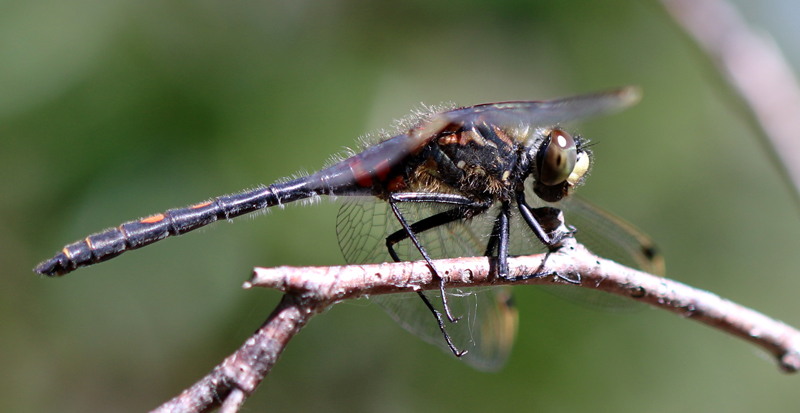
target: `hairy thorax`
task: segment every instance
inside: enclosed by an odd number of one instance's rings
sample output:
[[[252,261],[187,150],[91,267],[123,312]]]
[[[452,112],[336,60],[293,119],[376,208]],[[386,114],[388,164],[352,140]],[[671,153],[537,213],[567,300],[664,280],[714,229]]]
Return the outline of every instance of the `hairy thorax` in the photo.
[[[465,127],[451,133],[441,136],[430,143],[418,156],[412,167],[407,170],[405,180],[406,191],[422,192],[457,193],[477,200],[494,199],[509,200],[523,175],[520,169],[521,144],[508,136],[501,130],[483,125],[479,127]]]

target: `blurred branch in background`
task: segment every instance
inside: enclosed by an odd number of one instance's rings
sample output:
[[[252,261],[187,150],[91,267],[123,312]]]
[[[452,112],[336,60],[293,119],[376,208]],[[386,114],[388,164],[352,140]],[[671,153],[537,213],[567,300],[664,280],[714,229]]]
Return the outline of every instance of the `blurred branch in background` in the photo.
[[[317,313],[338,302],[370,295],[414,292],[420,289],[435,290],[440,287],[424,261],[325,267],[298,267],[256,268],[252,279],[244,284],[245,289],[255,286],[276,289],[285,292],[283,299],[264,325],[238,350],[193,386],[154,411],[159,412],[207,412],[221,405],[224,412],[237,411],[272,368],[291,338]],[[503,285],[571,285],[607,292],[648,304],[727,332],[757,345],[775,356],[782,371],[792,373],[800,370],[800,331],[764,315],[721,298],[713,293],[693,288],[681,283],[638,271],[598,257],[573,240],[568,240],[557,253],[509,258],[510,280],[496,278],[495,264],[485,257],[477,257],[437,260],[436,264],[448,286],[455,288],[489,287]],[[576,284],[567,280],[581,280]]]
[[[800,207],[800,104],[800,86],[790,66],[777,45],[766,32],[758,32],[749,27],[736,8],[724,0],[661,0],[665,8],[708,55],[736,92],[744,105],[743,109],[749,114],[750,123],[771,157],[791,186],[796,205]]]

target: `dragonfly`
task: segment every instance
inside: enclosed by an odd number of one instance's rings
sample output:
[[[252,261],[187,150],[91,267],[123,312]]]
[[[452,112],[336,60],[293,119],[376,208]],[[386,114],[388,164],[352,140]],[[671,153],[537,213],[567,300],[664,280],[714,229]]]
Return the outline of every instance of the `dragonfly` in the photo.
[[[346,261],[353,264],[423,259],[439,284],[439,291],[402,294],[416,297],[377,296],[372,298],[406,329],[452,353],[479,370],[495,370],[507,360],[516,333],[517,317],[511,294],[505,286],[478,292],[448,288],[434,265],[433,259],[483,255],[497,258],[497,277],[509,278],[508,256],[556,250],[564,237],[574,237],[602,255],[651,272],[659,272],[659,256],[651,240],[638,229],[572,194],[585,181],[594,159],[587,139],[567,133],[560,124],[615,113],[637,103],[641,95],[637,87],[626,88],[547,101],[512,101],[461,107],[452,105],[419,111],[396,123],[394,130],[318,172],[235,194],[217,197],[183,208],[169,210],[101,231],[68,245],[50,259],[39,264],[33,271],[46,276],[61,276],[79,268],[109,260],[125,252],[211,224],[275,206],[326,196],[344,199],[336,223],[339,244]],[[581,300],[613,306],[595,298],[577,297]]]

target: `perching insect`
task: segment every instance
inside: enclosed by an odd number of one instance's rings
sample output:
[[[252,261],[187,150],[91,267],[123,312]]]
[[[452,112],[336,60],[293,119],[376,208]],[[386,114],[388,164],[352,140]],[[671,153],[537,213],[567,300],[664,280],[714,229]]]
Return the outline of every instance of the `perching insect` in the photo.
[[[498,277],[508,277],[507,256],[557,248],[562,237],[573,236],[573,231],[558,218],[559,208],[570,214],[566,223],[602,238],[589,243],[617,248],[614,259],[657,272],[658,257],[650,240],[634,227],[570,195],[583,183],[594,160],[585,140],[561,129],[558,124],[612,113],[638,102],[639,89],[629,87],[608,92],[578,96],[558,100],[490,103],[423,114],[406,123],[405,129],[337,163],[311,175],[228,196],[223,196],[180,209],[174,209],[112,228],[67,245],[55,257],[38,265],[34,271],[49,276],[63,275],[75,269],[108,260],[124,252],[225,219],[229,219],[258,210],[323,195],[345,198],[336,223],[339,243],[347,263],[357,263],[424,258],[435,277],[441,280],[432,258],[484,255],[497,257]],[[516,329],[516,312],[510,305],[510,292],[499,287],[480,294],[449,291],[441,281],[439,294],[417,293],[423,305],[409,305],[409,301],[387,296],[374,298],[408,330],[453,352],[477,368],[490,370],[503,364],[509,353]],[[436,325],[428,318],[434,314]]]

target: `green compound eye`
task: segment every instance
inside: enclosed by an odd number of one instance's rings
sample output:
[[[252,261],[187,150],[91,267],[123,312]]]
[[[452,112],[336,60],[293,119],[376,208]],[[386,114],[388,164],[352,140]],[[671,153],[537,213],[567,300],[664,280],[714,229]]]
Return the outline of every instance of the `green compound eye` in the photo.
[[[578,158],[577,149],[574,139],[568,134],[562,130],[558,129],[554,129],[550,134],[548,139],[543,145],[545,146],[539,151],[538,162],[539,179],[544,185],[551,186],[561,184],[569,178],[575,167]]]

